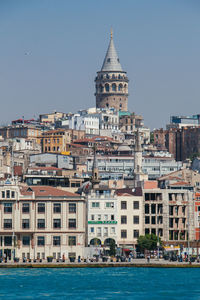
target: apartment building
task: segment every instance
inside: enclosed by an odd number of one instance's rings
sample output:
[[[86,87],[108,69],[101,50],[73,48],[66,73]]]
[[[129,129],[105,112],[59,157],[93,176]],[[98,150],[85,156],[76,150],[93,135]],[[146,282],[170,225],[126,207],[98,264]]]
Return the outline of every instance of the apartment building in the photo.
[[[84,198],[76,194],[60,190],[56,188],[44,186],[29,187],[16,185],[7,180],[4,184],[0,186],[0,221],[0,256],[6,255],[9,260],[15,257],[22,259],[25,257],[29,259],[37,259],[35,258],[46,259],[49,255],[57,259],[83,256],[85,241],[85,229],[86,225],[85,214],[85,202]]]
[[[116,191],[117,196],[118,208],[118,215],[117,236],[118,234],[117,241],[117,245],[125,251],[134,250],[137,243],[137,240],[139,236],[144,234],[143,225],[143,200],[142,189],[140,188],[133,189],[123,188]]]
[[[42,149],[42,152],[58,153],[65,152],[66,150],[66,144],[68,144],[74,141],[74,140],[81,139],[85,137],[85,131],[80,130],[66,129],[60,129],[56,130],[52,130],[44,132],[39,138]]]
[[[193,197],[194,195],[193,190],[187,189],[182,189],[180,184],[166,189],[155,188],[151,189],[144,189],[144,232],[146,234],[154,234],[160,237],[163,242],[173,244],[186,242],[188,240],[188,236],[191,241],[195,240],[194,221],[194,202]]]
[[[118,217],[117,202],[117,198],[113,190],[107,189],[109,188],[98,188],[91,191],[87,198],[88,206],[88,245],[93,246],[100,246],[109,247],[111,240],[114,240],[117,245],[117,229]]]

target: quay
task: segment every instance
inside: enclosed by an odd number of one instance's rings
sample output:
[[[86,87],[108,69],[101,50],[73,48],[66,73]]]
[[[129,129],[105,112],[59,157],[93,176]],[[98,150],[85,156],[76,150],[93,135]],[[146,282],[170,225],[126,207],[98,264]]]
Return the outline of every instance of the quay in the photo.
[[[22,263],[23,262],[17,263],[12,262],[6,263],[1,263],[0,265],[0,269],[3,268],[114,268],[119,267],[152,268],[200,268],[200,263],[194,262],[195,263],[181,262],[168,262],[170,261],[152,259],[150,263],[145,260],[140,260],[140,259],[135,261],[129,262],[83,262],[77,263],[79,262],[67,263],[58,262],[44,263],[28,263],[30,262]]]

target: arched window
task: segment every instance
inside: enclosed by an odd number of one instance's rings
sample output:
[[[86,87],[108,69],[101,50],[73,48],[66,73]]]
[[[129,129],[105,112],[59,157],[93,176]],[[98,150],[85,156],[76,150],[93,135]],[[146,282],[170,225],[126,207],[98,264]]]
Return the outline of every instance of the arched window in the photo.
[[[109,84],[105,84],[105,88],[106,92],[109,92]]]
[[[112,79],[115,79],[115,75],[113,73],[112,75]]]
[[[112,91],[116,91],[116,84],[114,82],[112,85]]]
[[[123,84],[119,84],[118,89],[118,91],[122,91],[123,86],[121,85]]]
[[[106,78],[109,79],[111,77],[107,74],[106,73]]]
[[[119,73],[118,78],[119,79],[121,79],[121,75]]]
[[[106,106],[109,107],[109,105],[110,104],[106,103]]]
[[[100,92],[103,92],[104,90],[104,88],[101,84],[100,86]]]
[[[125,83],[124,88],[124,92],[126,92],[127,85]]]

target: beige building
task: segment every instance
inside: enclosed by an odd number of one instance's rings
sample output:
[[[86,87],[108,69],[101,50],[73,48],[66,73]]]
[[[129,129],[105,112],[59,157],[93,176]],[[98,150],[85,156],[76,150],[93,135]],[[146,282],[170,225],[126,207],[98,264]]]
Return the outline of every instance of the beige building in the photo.
[[[123,249],[131,250],[135,249],[135,245],[137,244],[137,240],[139,236],[144,234],[143,225],[143,202],[142,189],[138,187],[138,188],[134,189],[130,189],[126,188],[122,189],[118,189],[116,192],[117,196],[118,208],[118,226],[117,230],[118,232],[117,245]]]
[[[83,257],[85,244],[85,228],[86,224],[85,217],[85,199],[79,195],[47,186],[37,186],[33,187],[15,185],[8,181],[0,186],[0,193],[1,197],[0,204],[0,256],[6,255],[7,259],[12,259],[15,257],[22,259],[25,257],[29,259],[45,259],[49,256],[53,256],[56,259],[68,259],[72,257],[78,258],[78,256]]]

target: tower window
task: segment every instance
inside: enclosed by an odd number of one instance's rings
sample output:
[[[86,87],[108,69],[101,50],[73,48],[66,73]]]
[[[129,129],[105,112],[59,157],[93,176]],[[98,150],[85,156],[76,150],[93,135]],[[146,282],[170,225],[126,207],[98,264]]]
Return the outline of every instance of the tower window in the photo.
[[[112,91],[116,91],[116,84],[114,82],[112,85]]]
[[[109,84],[105,84],[105,88],[106,92],[109,92]]]
[[[117,60],[119,63],[119,58]]]
[[[123,88],[122,84],[119,84],[118,89],[118,91],[122,91],[122,86]]]
[[[110,104],[106,103],[106,106],[109,107],[109,105]]]
[[[107,62],[110,62],[110,58],[109,59],[108,57]]]

